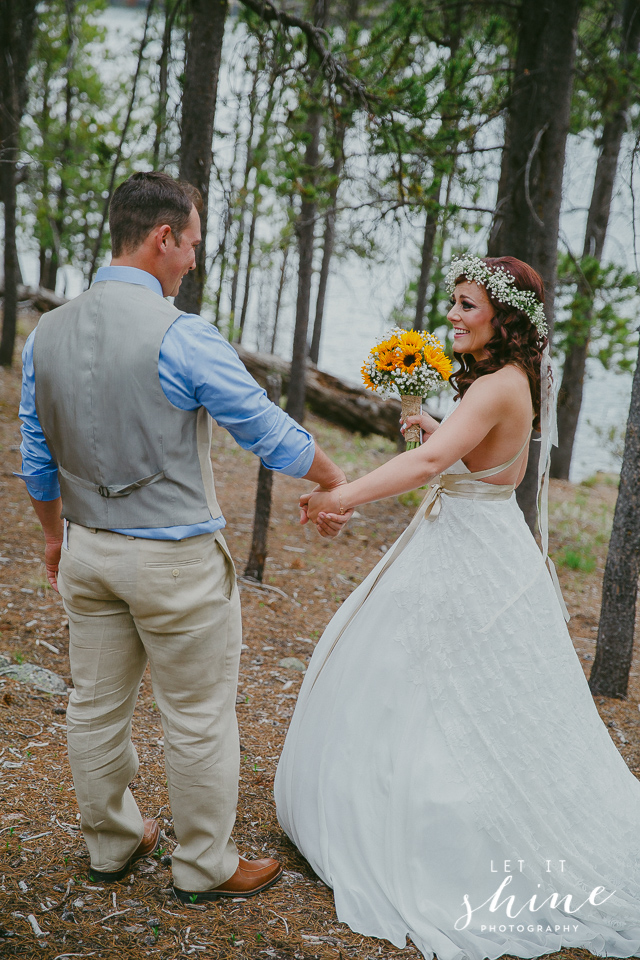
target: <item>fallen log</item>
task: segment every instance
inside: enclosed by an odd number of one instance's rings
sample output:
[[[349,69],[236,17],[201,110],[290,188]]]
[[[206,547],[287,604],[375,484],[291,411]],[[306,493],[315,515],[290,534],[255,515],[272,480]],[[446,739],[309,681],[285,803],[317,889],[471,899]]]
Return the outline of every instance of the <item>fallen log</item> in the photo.
[[[28,301],[32,302],[35,307],[43,312],[48,311],[62,305],[67,302],[68,298],[56,294],[55,292],[41,286],[35,287],[27,286],[19,284],[17,288],[17,298],[18,302],[24,302]],[[0,282],[0,296],[4,296],[4,284]]]
[[[324,419],[365,435],[373,433],[384,436],[394,441],[398,439],[401,408],[399,400],[384,400],[372,392],[352,384],[348,384],[309,363],[307,371],[306,402],[311,410]],[[290,370],[290,363],[275,355],[256,353],[247,350],[239,345],[235,345],[239,355],[248,370],[261,385],[265,386],[267,375],[273,371],[282,375],[284,393],[287,389]]]

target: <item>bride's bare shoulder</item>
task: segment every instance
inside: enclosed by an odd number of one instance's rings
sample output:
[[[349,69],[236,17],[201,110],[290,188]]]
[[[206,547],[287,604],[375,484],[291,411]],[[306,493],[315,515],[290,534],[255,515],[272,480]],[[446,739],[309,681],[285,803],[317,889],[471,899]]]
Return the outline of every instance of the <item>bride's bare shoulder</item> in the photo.
[[[467,392],[468,395],[475,396],[491,394],[498,400],[507,399],[515,400],[521,397],[526,400],[530,395],[530,388],[527,375],[522,368],[514,364],[508,364],[498,370],[480,377],[472,383]]]

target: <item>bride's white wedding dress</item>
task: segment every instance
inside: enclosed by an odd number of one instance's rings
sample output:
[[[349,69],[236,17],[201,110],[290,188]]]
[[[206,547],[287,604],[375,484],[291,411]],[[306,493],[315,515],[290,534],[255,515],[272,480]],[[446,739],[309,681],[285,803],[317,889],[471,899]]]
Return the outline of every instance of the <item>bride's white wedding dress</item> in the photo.
[[[321,878],[333,889],[338,918],[356,931],[404,946],[407,934],[425,956],[448,960],[538,956],[567,947],[583,947],[600,956],[640,956],[640,784],[628,769],[598,715],[541,554],[513,496],[497,502],[443,495],[437,520],[422,519],[409,542],[360,607],[356,609],[385,562],[385,557],[340,608],[316,647],[303,684],[276,775],[275,790],[278,817],[282,827]],[[448,472],[469,473],[460,461]],[[489,484],[467,480],[481,493]]]

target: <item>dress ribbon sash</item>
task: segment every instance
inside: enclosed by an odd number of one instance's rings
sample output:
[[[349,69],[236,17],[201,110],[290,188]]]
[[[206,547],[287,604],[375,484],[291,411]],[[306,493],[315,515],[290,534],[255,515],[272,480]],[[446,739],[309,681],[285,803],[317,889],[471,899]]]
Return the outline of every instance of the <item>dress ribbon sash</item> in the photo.
[[[410,523],[388,554],[375,579],[363,595],[335,638],[312,683],[312,688],[338,642],[382,577],[404,550],[413,537],[417,528],[422,520],[435,521],[440,513],[442,495],[460,498],[487,501],[499,501],[509,499],[515,490],[515,484],[485,484],[479,481],[498,474],[513,465],[520,457],[529,443],[530,435],[528,435],[521,449],[509,460],[497,466],[483,470],[461,474],[442,474],[434,478],[424,498]],[[568,616],[553,564],[549,557],[545,557],[551,573],[553,583],[566,619]]]

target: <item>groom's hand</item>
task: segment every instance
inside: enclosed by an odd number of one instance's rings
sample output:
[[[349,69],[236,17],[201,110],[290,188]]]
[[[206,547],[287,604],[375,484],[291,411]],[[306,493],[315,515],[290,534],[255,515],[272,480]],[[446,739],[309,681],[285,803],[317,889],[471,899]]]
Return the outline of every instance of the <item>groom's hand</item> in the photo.
[[[306,523],[310,520],[315,523],[320,535],[329,538],[337,536],[353,514],[353,510],[349,509],[343,513],[338,512],[341,506],[339,493],[337,487],[328,490],[321,487],[317,487],[312,493],[304,494],[300,497],[301,523]]]
[[[343,515],[327,513],[319,513],[316,523],[316,527],[320,535],[326,538],[333,538],[339,535],[342,531],[344,527],[353,514],[353,510],[348,510]]]

